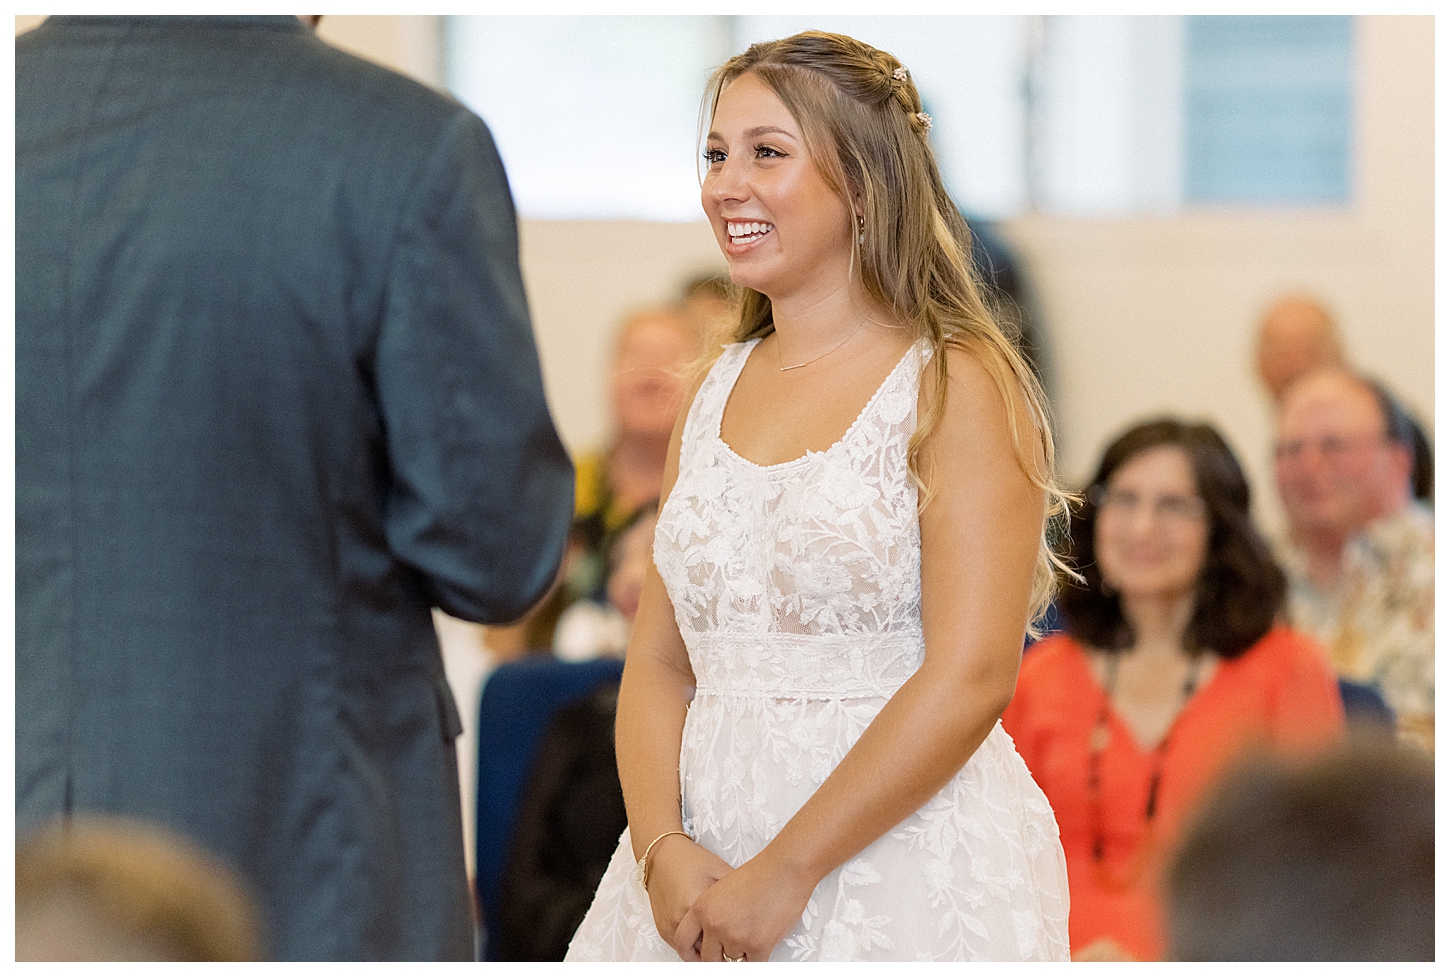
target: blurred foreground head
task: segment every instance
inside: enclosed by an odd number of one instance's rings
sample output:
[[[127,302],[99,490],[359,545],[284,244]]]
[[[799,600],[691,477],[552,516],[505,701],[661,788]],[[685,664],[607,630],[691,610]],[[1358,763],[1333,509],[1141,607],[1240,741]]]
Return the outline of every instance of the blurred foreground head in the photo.
[[[261,959],[261,936],[255,904],[233,871],[186,839],[153,825],[113,817],[83,816],[56,822],[18,840],[16,854],[15,954],[18,961],[251,961]]]
[[[1263,762],[1233,776],[1207,801],[1186,836],[1168,876],[1167,913],[1171,959],[1186,961],[1426,961],[1434,959],[1434,785],[1432,760],[1421,752],[1376,742],[1358,742],[1299,767]]]

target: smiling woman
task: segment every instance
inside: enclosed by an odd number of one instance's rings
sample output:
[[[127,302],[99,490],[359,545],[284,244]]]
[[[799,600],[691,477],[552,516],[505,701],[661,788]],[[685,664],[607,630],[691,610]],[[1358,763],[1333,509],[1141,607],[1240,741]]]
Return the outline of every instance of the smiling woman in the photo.
[[[1098,563],[1105,580],[1111,580],[1124,601],[1137,598],[1171,600],[1192,606],[1192,593],[1204,559],[1208,533],[1203,501],[1197,494],[1196,481],[1189,456],[1177,446],[1165,446],[1142,451],[1114,473],[1109,484],[1093,492],[1099,515],[1096,529]]]
[[[749,48],[712,78],[701,202],[742,298],[733,339],[697,386],[676,428],[654,548],[620,690],[616,751],[630,824],[570,949],[569,959],[758,960],[1063,959],[1067,953],[1065,865],[1051,811],[997,721],[1013,690],[1024,631],[1052,590],[1053,564],[1044,542],[1044,516],[1058,500],[1043,397],[1030,370],[986,310],[971,271],[969,232],[941,185],[911,73],[893,56],[841,35],[810,32]]]
[[[1182,822],[1206,790],[1249,746],[1294,751],[1318,746],[1338,736],[1344,723],[1335,680],[1321,649],[1309,638],[1274,623],[1287,591],[1284,577],[1249,518],[1249,489],[1234,454],[1214,428],[1165,418],[1131,427],[1106,449],[1071,537],[1071,559],[1083,578],[1066,586],[1059,602],[1069,633],[1044,640],[1028,654],[1004,724],[1051,802],[1061,827],[1070,880],[1072,945],[1075,959],[1157,959],[1163,950],[1156,890],[1157,874]]]
[[[802,304],[822,301],[824,291],[839,288],[849,277],[855,216],[837,189],[827,184],[789,110],[763,81],[747,73],[721,91],[706,144],[705,159],[708,164],[702,187],[702,204],[736,283],[771,297],[776,304]],[[781,355],[792,362],[801,357]]]

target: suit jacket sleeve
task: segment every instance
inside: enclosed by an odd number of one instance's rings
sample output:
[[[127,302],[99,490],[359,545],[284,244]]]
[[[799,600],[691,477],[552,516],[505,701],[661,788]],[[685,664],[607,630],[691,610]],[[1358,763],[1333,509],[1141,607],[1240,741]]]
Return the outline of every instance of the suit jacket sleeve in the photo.
[[[375,349],[374,374],[388,457],[384,526],[392,552],[420,573],[432,601],[449,614],[484,624],[520,617],[553,581],[572,515],[573,471],[548,412],[518,261],[516,219],[504,171],[489,133],[479,118],[462,110],[438,144],[403,209],[388,268],[387,291]]]

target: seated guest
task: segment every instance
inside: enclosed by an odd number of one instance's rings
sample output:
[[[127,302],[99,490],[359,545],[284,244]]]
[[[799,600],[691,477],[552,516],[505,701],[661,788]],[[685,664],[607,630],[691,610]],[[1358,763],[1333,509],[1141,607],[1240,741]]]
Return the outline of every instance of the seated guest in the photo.
[[[657,513],[657,504],[649,503],[637,510],[631,520],[616,533],[608,551],[609,569],[603,602],[583,597],[571,605],[558,620],[553,650],[556,657],[565,661],[581,661],[599,657],[624,657],[646,571],[652,559],[653,536]]]
[[[497,930],[490,934],[490,959],[513,961],[562,961],[572,938],[587,910],[627,822],[615,758],[613,733],[619,684],[612,680],[597,687],[591,694],[561,709],[546,729],[524,787],[516,826],[509,843],[500,884]],[[652,505],[620,535],[611,550],[607,592],[612,609],[627,623],[633,621],[651,554],[657,512]]]
[[[1261,381],[1274,402],[1278,403],[1289,385],[1300,376],[1325,367],[1346,365],[1342,341],[1333,318],[1323,304],[1308,295],[1290,294],[1278,298],[1263,315],[1259,330],[1256,353],[1256,366]]]
[[[1276,479],[1290,527],[1280,555],[1290,579],[1289,618],[1294,625],[1316,636],[1328,649],[1332,663],[1344,678],[1376,687],[1396,716],[1402,736],[1433,749],[1434,669],[1433,519],[1427,509],[1412,499],[1410,487],[1412,436],[1403,411],[1380,385],[1350,372],[1331,368],[1305,376],[1290,386],[1280,407],[1275,445]]]
[[[681,294],[680,311],[693,325],[697,334],[708,343],[719,337],[723,337],[738,318],[738,295],[727,273],[708,273],[693,277],[684,284]]]
[[[686,388],[689,363],[699,350],[700,340],[693,323],[682,313],[666,307],[638,312],[624,321],[616,345],[610,376],[610,396],[615,428],[610,445],[602,453],[585,453],[576,459],[576,509],[559,609],[582,597],[604,600],[605,555],[616,534],[660,494],[671,435]]]
[[[1301,294],[1288,294],[1275,301],[1265,313],[1260,325],[1256,354],[1258,376],[1277,407],[1282,401],[1285,393],[1295,380],[1312,372],[1331,367],[1348,368],[1343,343],[1333,317],[1325,306],[1315,298]],[[1433,452],[1422,429],[1412,416],[1406,415],[1413,451],[1412,492],[1415,498],[1433,506]]]
[[[1213,427],[1163,418],[1133,427],[1108,446],[1071,532],[1068,559],[1083,579],[1067,582],[1058,601],[1066,632],[1042,640],[1024,659],[1015,695],[1001,720],[1056,813],[1069,875],[1071,944],[1075,959],[1160,959],[1163,952],[1158,886],[1162,864],[1187,813],[1228,766],[1248,749],[1311,750],[1342,735],[1344,719],[1335,677],[1314,640],[1275,623],[1287,587],[1282,573],[1249,517],[1249,488],[1236,458]]]
[[[1192,824],[1168,874],[1167,915],[1172,959],[1190,961],[1431,961],[1435,951],[1435,810],[1433,762],[1421,752],[1363,742],[1300,768],[1261,763],[1234,775],[1206,802]]]

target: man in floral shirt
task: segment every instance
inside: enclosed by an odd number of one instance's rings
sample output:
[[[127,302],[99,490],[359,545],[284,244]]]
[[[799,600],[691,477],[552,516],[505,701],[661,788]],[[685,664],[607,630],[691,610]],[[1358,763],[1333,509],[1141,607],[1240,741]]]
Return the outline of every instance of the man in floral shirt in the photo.
[[[1412,434],[1409,417],[1380,385],[1342,368],[1316,371],[1293,382],[1280,404],[1275,452],[1277,482],[1291,527],[1281,555],[1291,582],[1289,613],[1293,624],[1321,639],[1342,677],[1375,686],[1396,714],[1402,736],[1432,748],[1434,695],[1433,522],[1429,510],[1411,498]]]

